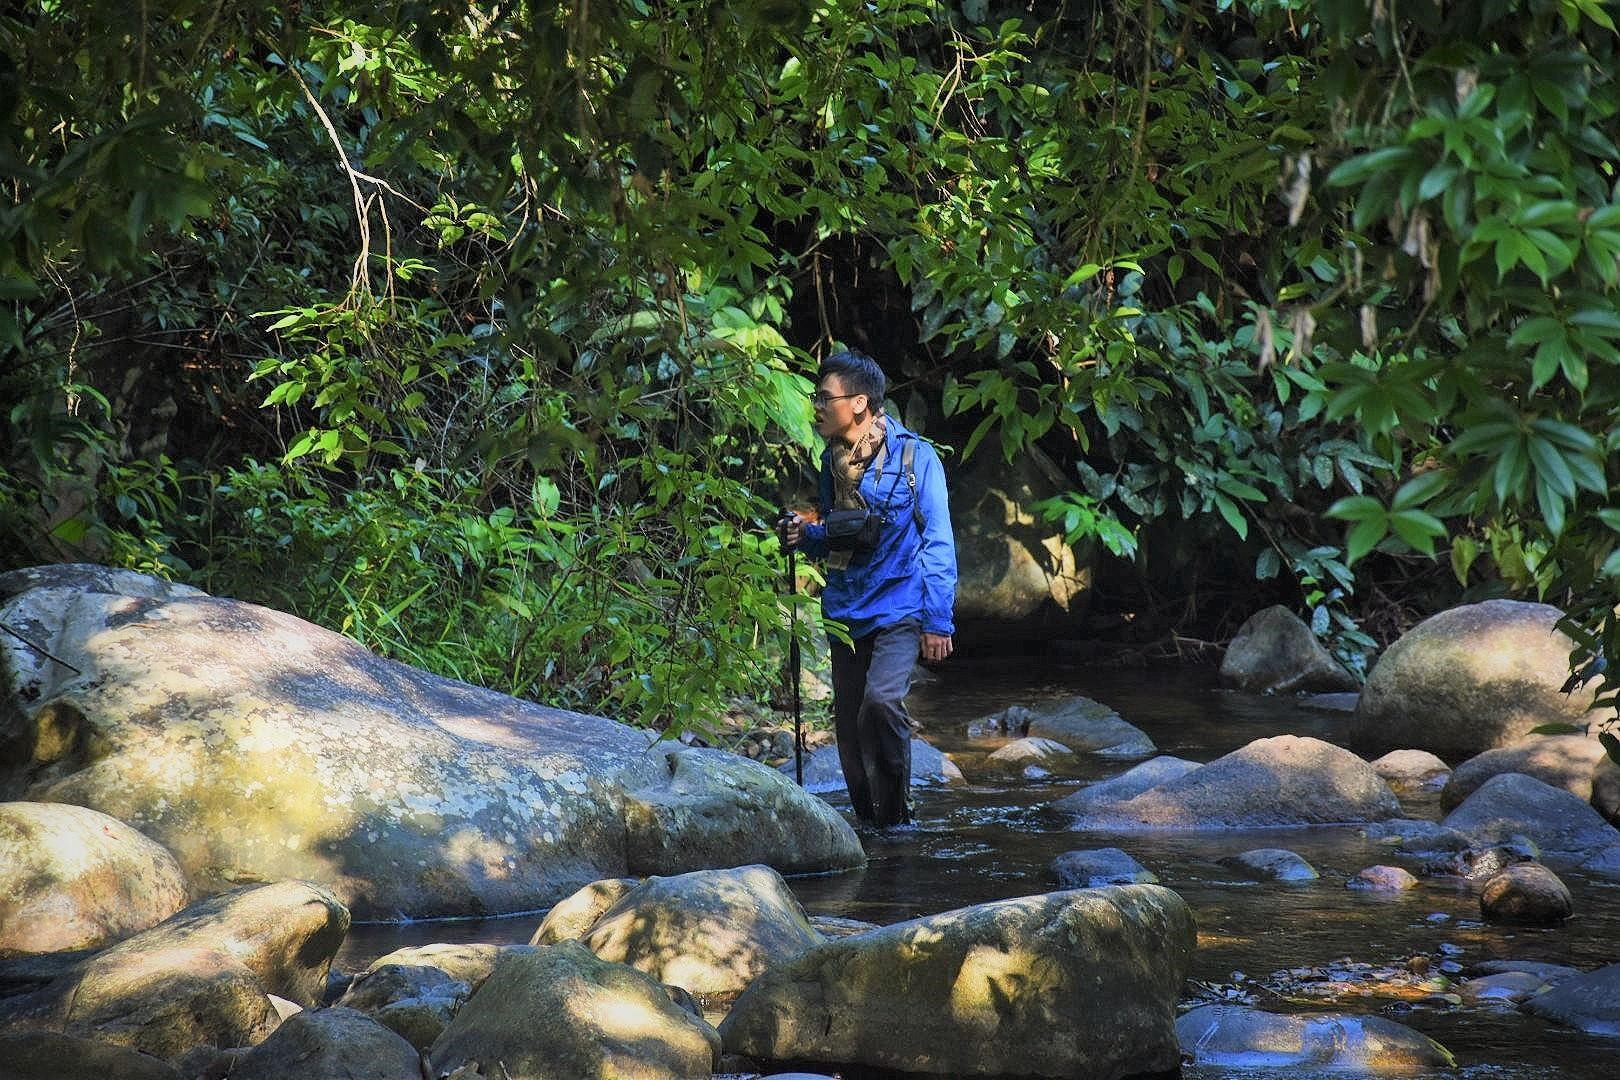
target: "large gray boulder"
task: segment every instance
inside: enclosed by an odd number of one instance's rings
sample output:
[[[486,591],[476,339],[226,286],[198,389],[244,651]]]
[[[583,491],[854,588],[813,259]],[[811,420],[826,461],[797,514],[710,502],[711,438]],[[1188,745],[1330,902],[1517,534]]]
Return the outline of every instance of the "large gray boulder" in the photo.
[[[169,1060],[201,1045],[225,1047],[256,1044],[278,1025],[280,1018],[270,994],[307,1007],[318,1003],[332,959],[347,933],[350,915],[329,892],[308,882],[285,882],[216,896],[193,905],[158,926],[127,939],[75,965],[38,992],[0,1001],[0,1027],[8,1022],[126,1045]]]
[[[1450,755],[1475,754],[1519,741],[1540,726],[1555,723],[1584,724],[1591,718],[1592,689],[1563,692],[1574,642],[1555,626],[1562,613],[1552,606],[1509,600],[1492,600],[1446,610],[1425,620],[1397,640],[1377,661],[1362,693],[1352,729],[1358,743],[1377,748],[1413,747]]]
[[[1510,843],[1518,837],[1528,838],[1545,854],[1566,857],[1588,857],[1620,843],[1620,832],[1606,822],[1588,803],[1567,791],[1519,773],[1505,773],[1490,778],[1444,819],[1441,825],[1467,834],[1483,845]]]
[[[26,588],[40,573],[0,574],[1,620],[70,666],[66,667],[11,637],[0,638],[0,664],[11,691],[0,695],[0,797],[77,803],[126,821],[170,849],[201,893],[243,882],[297,878],[326,882],[361,918],[491,914],[541,908],[593,879],[764,861],[789,872],[846,868],[864,861],[857,837],[837,813],[766,767],[717,752],[653,743],[650,734],[603,718],[544,707],[383,660],[347,638],[268,608],[161,587],[131,588],[129,576],[59,567],[42,587]]]
[[[1443,1046],[1413,1029],[1381,1017],[1340,1014],[1285,1015],[1230,1005],[1208,1005],[1187,1012],[1176,1024],[1183,1051],[1195,1066],[1249,1069],[1261,1064],[1285,1075],[1287,1070],[1314,1069],[1341,1070],[1357,1075],[1405,1074],[1453,1066],[1454,1058]]]
[[[664,984],[678,986],[704,1000],[730,1000],[760,974],[823,940],[781,877],[771,868],[757,865],[726,870],[694,872],[670,877],[652,877],[638,885],[602,914],[580,942],[600,958],[632,966]]]
[[[179,911],[189,899],[186,878],[170,852],[127,825],[93,810],[65,803],[0,803],[0,958],[18,955],[96,948],[155,925]]]
[[[477,1065],[482,1076],[526,1080],[606,1080],[633,1076],[641,1080],[695,1080],[710,1077],[718,1058],[720,1038],[707,1023],[676,1006],[665,989],[647,975],[628,966],[600,960],[576,941],[552,946],[514,948],[503,955],[490,976],[435,1043],[428,1056],[431,1076],[445,1076],[467,1065]]]
[[[1521,773],[1568,791],[1585,802],[1592,798],[1594,769],[1607,755],[1599,740],[1580,735],[1555,736],[1533,736],[1512,745],[1482,752],[1458,765],[1440,792],[1441,810],[1454,809],[1491,777],[1505,773]]]
[[[1344,749],[1314,738],[1285,735],[1256,741],[1184,775],[1122,800],[1087,804],[1073,824],[1076,829],[1129,831],[1283,827],[1372,822],[1396,817],[1400,812],[1399,800],[1367,763]]]
[[[131,1048],[56,1032],[33,1030],[0,1034],[0,1074],[7,1080],[185,1080],[176,1068],[163,1060]]]
[[[1065,813],[1084,814],[1094,809],[1117,803],[1192,772],[1201,767],[1200,763],[1167,755],[1162,755],[1142,762],[1118,776],[1089,785],[1049,804],[1052,809]]]
[[[1084,614],[1091,584],[1091,567],[1078,563],[1074,549],[1065,543],[1062,526],[1045,522],[1030,508],[1034,502],[1066,491],[1057,470],[1040,453],[1022,454],[1010,465],[993,453],[980,454],[950,480],[950,505],[959,571],[955,609],[959,624],[1038,624],[1054,629],[1075,626]]]
[[[957,1077],[986,1076],[1092,1077],[1097,1080],[1174,1070],[1179,1059],[1174,1027],[1175,1004],[1195,946],[1195,929],[1188,906],[1172,891],[1155,885],[1132,885],[1022,897],[929,916],[819,945],[758,978],[738,999],[720,1027],[726,1050],[762,1060],[866,1066]]]
[[[1286,607],[1275,605],[1255,613],[1244,622],[1227,648],[1220,669],[1221,682],[1230,687],[1253,693],[1330,693],[1357,690],[1357,680],[1327,652],[1306,623]]]

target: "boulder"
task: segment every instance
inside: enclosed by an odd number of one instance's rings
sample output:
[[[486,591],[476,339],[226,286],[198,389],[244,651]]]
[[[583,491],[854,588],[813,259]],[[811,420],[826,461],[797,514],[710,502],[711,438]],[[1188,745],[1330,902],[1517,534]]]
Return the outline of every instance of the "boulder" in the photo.
[[[712,1075],[721,1044],[714,1028],[677,1006],[665,989],[647,975],[625,965],[603,961],[575,941],[551,946],[514,948],[503,955],[490,976],[436,1042],[428,1055],[431,1076],[445,1076],[466,1065],[476,1065],[483,1076],[516,1080],[601,1080],[632,1076],[642,1080],[691,1080]]]
[[[1159,878],[1118,847],[1070,851],[1059,855],[1050,865],[1049,874],[1063,889],[1093,888],[1111,885],[1140,884],[1158,884]]]
[[[1192,913],[1178,895],[1157,885],[1131,885],[1015,898],[925,917],[816,946],[758,978],[738,999],[720,1027],[726,1050],[760,1060],[873,1067],[952,1076],[1087,1076],[1098,1080],[1176,1070],[1179,1055],[1174,1030],[1174,1008],[1196,944]]]
[[[1388,893],[1403,892],[1417,887],[1419,883],[1416,877],[1401,867],[1386,865],[1374,865],[1361,870],[1347,882],[1347,888],[1373,892]]]
[[[1076,829],[1128,831],[1282,827],[1376,821],[1396,816],[1401,808],[1396,797],[1366,762],[1345,750],[1314,738],[1285,735],[1256,741],[1180,777],[1123,800],[1089,807],[1075,823]]]
[[[1291,882],[1316,880],[1320,875],[1303,857],[1288,849],[1262,848],[1245,851],[1221,860],[1221,865],[1239,872],[1252,879]]]
[[[678,986],[705,1000],[729,1001],[760,974],[822,941],[781,876],[767,866],[751,866],[727,870],[695,872],[666,878],[651,877],[627,893],[600,917],[580,942],[601,959],[630,965],[661,983]]]
[[[1151,757],[1157,752],[1153,742],[1144,732],[1122,719],[1112,708],[1082,696],[1074,696],[1032,706],[1015,705],[970,723],[967,733],[976,737],[1008,736],[1012,738],[1035,737],[1056,741],[1075,753],[1085,753],[1112,760],[1138,760]]]
[[[35,1030],[0,1034],[0,1075],[7,1080],[182,1080],[182,1073],[167,1062],[129,1047],[56,1032]]]
[[[1573,901],[1570,891],[1561,879],[1548,868],[1538,863],[1526,862],[1506,867],[1486,881],[1480,899],[1482,914],[1487,921],[1532,925],[1554,925],[1568,918],[1573,913]]]
[[[1586,724],[1593,696],[1590,690],[1563,693],[1574,642],[1556,627],[1562,612],[1552,606],[1509,600],[1492,600],[1446,610],[1421,622],[1387,649],[1370,673],[1355,715],[1353,732],[1358,744],[1384,748],[1406,746],[1455,755],[1475,754],[1519,741],[1540,726],[1553,723]]]
[[[640,884],[637,878],[615,878],[594,882],[560,901],[545,916],[529,941],[530,945],[548,945],[584,937],[607,910]]]
[[[1471,835],[1483,846],[1514,842],[1517,838],[1528,838],[1544,853],[1566,857],[1591,855],[1615,844],[1620,836],[1588,803],[1564,790],[1523,774],[1507,773],[1490,778],[1442,821],[1442,825]]]
[[[1091,584],[1091,567],[1079,563],[1059,524],[1046,523],[1031,507],[1035,502],[1067,491],[1058,470],[1039,451],[1030,451],[1009,464],[994,454],[980,454],[950,479],[950,508],[959,572],[954,608],[958,624],[990,623],[1003,635],[1010,623],[1058,629],[1075,628],[1084,615]]]
[[[421,1055],[404,1038],[365,1014],[352,1008],[336,1007],[300,1013],[286,1020],[264,1041],[236,1060],[229,1074],[231,1080],[285,1080],[295,1076],[336,1080],[422,1080]]]
[[[1313,1068],[1344,1070],[1367,1075],[1403,1074],[1454,1065],[1454,1057],[1443,1046],[1417,1031],[1381,1017],[1338,1014],[1283,1015],[1232,1005],[1207,1005],[1184,1014],[1176,1024],[1182,1048],[1194,1066],[1250,1069],[1261,1067],[1289,1070]]]
[[[1608,1036],[1620,1036],[1620,962],[1605,967],[1561,980],[1552,989],[1529,1000],[1522,1007],[1525,1012],[1592,1034]]]
[[[855,834],[834,811],[767,768],[718,751],[688,750],[608,719],[543,707],[381,659],[351,640],[274,610],[205,595],[167,595],[156,583],[137,596],[103,591],[105,575],[91,569],[77,580],[18,590],[27,580],[0,574],[12,595],[0,618],[80,670],[53,663],[9,636],[0,641],[0,662],[13,690],[0,696],[0,796],[85,805],[130,823],[168,848],[204,895],[243,882],[299,878],[322,881],[362,918],[493,914],[543,908],[592,879],[761,861],[794,871],[844,869],[864,861]]]
[[[95,811],[67,804],[14,802],[0,804],[0,957],[100,947],[161,922],[185,906],[189,894],[184,874],[169,852],[128,825]]]
[[[513,946],[479,943],[462,943],[456,944],[437,943],[428,945],[402,948],[378,958],[354,981],[386,967],[423,967],[437,969],[452,980],[463,983],[475,991],[489,975],[502,953]]]
[[[1357,680],[1329,654],[1306,623],[1286,607],[1275,604],[1250,616],[1242,625],[1226,650],[1220,670],[1221,679],[1226,686],[1252,693],[1349,692],[1357,689]]]
[[[911,742],[911,782],[913,786],[949,785],[962,783],[964,779],[961,771],[951,759],[925,740],[914,736]],[[829,744],[816,750],[804,758],[804,790],[816,794],[843,793],[847,791],[837,747]],[[792,780],[796,771],[795,762],[791,759],[778,767],[782,774]]]
[[[1534,736],[1513,745],[1483,752],[1459,764],[1441,791],[1440,802],[1442,810],[1450,812],[1491,777],[1505,773],[1522,773],[1569,792],[1584,801],[1591,800],[1594,769],[1607,756],[1600,741],[1581,735]]]
[[[1201,763],[1166,755],[1162,755],[1140,763],[1118,776],[1091,784],[1049,804],[1052,809],[1066,813],[1086,813],[1093,809],[1122,801],[1187,774],[1201,767]]]
[[[1620,765],[1606,756],[1595,765],[1591,779],[1592,789],[1590,801],[1594,808],[1607,820],[1612,824],[1620,824]]]
[[[362,1012],[403,1038],[418,1050],[426,1050],[439,1036],[472,993],[471,985],[450,976],[435,966],[383,964],[374,965],[355,979],[336,1005]]]
[[[224,894],[192,905],[164,923],[87,958],[36,992],[0,1002],[0,1019],[129,1046],[169,1060],[200,1044],[224,1047],[256,1044],[278,1025],[281,1018],[268,995],[285,998],[303,1006],[313,1006],[324,989],[327,969],[349,926],[348,912],[326,891],[308,882],[287,882]]]
[[[1441,758],[1427,751],[1408,749],[1402,749],[1389,752],[1371,762],[1372,769],[1398,794],[1410,796],[1432,792],[1443,788],[1453,771]]]

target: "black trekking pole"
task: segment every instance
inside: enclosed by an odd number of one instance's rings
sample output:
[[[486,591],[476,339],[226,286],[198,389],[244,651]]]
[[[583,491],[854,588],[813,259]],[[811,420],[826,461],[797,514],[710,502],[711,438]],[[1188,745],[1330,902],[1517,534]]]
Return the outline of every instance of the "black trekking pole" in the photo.
[[[803,752],[805,747],[803,730],[800,691],[801,659],[800,644],[797,637],[796,588],[796,549],[786,543],[786,525],[791,511],[783,508],[780,518],[782,544],[787,550],[787,582],[790,641],[789,646],[789,662],[790,690],[794,724],[794,749],[796,782],[803,787]]]

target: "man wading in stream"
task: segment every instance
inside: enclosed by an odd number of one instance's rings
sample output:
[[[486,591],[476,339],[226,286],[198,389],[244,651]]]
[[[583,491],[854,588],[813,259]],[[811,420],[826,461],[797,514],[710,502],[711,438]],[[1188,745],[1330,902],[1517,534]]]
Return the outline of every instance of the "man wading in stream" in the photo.
[[[879,827],[903,826],[913,821],[910,781],[912,723],[904,703],[917,658],[939,662],[952,654],[956,561],[943,469],[934,447],[882,411],[887,379],[872,358],[845,350],[824,360],[812,398],[818,432],[827,440],[820,477],[821,522],[811,523],[791,512],[781,521],[784,543],[826,563],[826,586],[821,597],[825,616],[847,624],[852,644],[830,641],[835,731],[841,765],[858,820]]]

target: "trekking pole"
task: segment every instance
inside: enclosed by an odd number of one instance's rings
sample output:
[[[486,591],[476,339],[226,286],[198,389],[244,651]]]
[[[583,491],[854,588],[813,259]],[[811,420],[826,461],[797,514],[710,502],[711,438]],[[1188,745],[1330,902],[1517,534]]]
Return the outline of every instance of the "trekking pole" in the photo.
[[[789,658],[790,690],[794,724],[794,749],[796,782],[803,787],[803,752],[805,748],[800,693],[801,658],[800,645],[797,635],[796,590],[796,549],[786,544],[786,523],[791,512],[784,508],[781,515],[783,546],[787,548],[787,589],[789,600],[789,629],[790,633]]]

